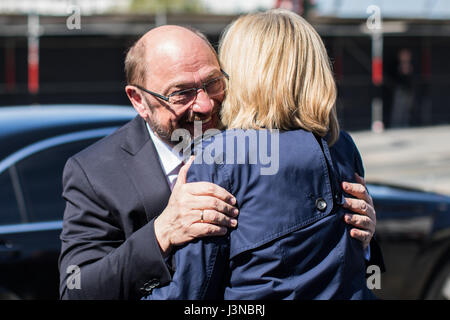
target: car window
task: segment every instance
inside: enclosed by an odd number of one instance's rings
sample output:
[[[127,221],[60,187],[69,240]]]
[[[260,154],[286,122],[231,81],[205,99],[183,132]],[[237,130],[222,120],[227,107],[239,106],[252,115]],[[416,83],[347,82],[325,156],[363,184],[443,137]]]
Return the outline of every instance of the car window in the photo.
[[[97,138],[92,139],[82,140],[52,147],[36,153],[18,162],[16,166],[26,205],[27,211],[30,221],[49,221],[62,219],[65,206],[65,202],[62,197],[62,174],[64,166],[68,158],[83,149],[97,140]]]
[[[20,216],[18,204],[14,190],[11,178],[10,171],[6,169],[0,176],[0,225],[19,223],[21,219]]]

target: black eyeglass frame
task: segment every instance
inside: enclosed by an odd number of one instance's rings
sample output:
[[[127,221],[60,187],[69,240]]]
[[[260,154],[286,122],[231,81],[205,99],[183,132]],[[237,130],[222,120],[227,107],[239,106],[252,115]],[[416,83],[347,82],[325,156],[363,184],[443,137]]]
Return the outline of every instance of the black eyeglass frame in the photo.
[[[203,89],[206,94],[206,90],[205,86],[209,83],[213,81],[217,80],[223,77],[223,76],[228,80],[229,80],[229,76],[225,71],[221,69],[222,76],[210,80],[205,83],[202,83],[202,86],[198,88],[197,87],[181,90],[174,92],[167,96],[165,96],[149,90],[139,85],[132,84],[132,86],[134,86],[145,92],[163,100],[169,103],[170,103],[170,97],[177,95],[185,91],[190,91],[194,89],[197,93],[199,89]]]

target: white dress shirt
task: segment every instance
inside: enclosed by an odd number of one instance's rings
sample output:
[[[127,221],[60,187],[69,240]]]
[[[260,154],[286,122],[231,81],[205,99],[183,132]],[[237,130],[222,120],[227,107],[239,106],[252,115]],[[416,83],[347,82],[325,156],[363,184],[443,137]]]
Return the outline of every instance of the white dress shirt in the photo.
[[[174,151],[172,147],[159,138],[153,131],[147,123],[146,124],[147,128],[151,138],[155,146],[156,150],[158,154],[159,160],[164,172],[171,190],[172,190],[176,182],[179,171],[183,164],[184,159],[181,155]]]

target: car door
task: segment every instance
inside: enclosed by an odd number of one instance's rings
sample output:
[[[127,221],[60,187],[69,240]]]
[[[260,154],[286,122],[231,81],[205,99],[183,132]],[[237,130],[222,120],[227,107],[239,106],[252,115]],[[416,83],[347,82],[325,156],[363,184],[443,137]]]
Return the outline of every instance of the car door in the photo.
[[[57,299],[59,278],[57,262],[60,249],[60,234],[65,203],[62,197],[62,174],[64,166],[68,158],[114,130],[114,128],[105,128],[72,133],[47,139],[26,147],[7,158],[0,163],[0,192],[0,298],[2,291],[5,298],[17,297],[27,299]]]

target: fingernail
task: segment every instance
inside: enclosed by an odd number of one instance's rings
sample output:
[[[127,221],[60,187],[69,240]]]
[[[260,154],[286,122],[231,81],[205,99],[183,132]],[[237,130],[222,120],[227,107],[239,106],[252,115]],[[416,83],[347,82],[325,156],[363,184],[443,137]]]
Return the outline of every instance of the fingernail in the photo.
[[[233,212],[236,217],[239,213],[239,210],[238,209],[234,209]]]
[[[232,197],[230,200],[230,204],[234,205],[236,202],[236,198]]]
[[[235,219],[231,219],[231,225],[232,227],[236,227],[237,225],[237,220]]]

